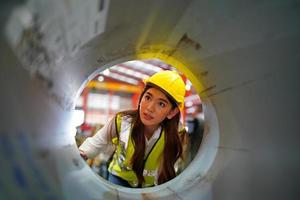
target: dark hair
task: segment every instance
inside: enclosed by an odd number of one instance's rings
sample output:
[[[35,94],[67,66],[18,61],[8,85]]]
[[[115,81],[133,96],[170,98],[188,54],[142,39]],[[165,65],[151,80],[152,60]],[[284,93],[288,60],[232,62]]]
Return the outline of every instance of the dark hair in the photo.
[[[178,126],[180,118],[180,112],[179,112],[171,119],[166,118],[161,124],[163,129],[165,133],[165,144],[158,172],[158,184],[161,184],[170,180],[176,176],[174,165],[178,158],[182,156],[182,145],[179,136],[178,130]],[[131,136],[133,140],[135,150],[131,162],[133,171],[137,174],[138,181],[141,185],[144,181],[143,173],[144,167],[145,141],[145,137],[143,133],[144,129],[144,125],[141,121],[139,115],[139,106],[136,110],[132,110],[120,112],[120,114],[124,115],[128,115],[132,116],[133,124]],[[156,86],[150,85],[146,85],[146,86],[140,96],[139,100],[139,104],[145,92],[149,89]],[[172,104],[172,109],[174,109],[177,105],[175,101],[167,94],[166,95],[167,97]]]

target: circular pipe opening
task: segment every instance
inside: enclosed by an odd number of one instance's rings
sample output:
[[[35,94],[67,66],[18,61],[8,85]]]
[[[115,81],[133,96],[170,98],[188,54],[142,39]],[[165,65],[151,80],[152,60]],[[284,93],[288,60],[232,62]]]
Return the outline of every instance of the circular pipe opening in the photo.
[[[109,188],[118,191],[122,193],[135,194],[141,194],[149,193],[153,194],[159,191],[163,196],[167,196],[171,194],[175,191],[180,191],[186,189],[199,182],[204,178],[212,164],[216,155],[218,143],[219,143],[219,134],[218,123],[215,111],[213,106],[207,97],[203,96],[201,97],[203,108],[203,112],[205,116],[205,127],[202,142],[194,158],[193,157],[184,170],[177,176],[173,179],[163,184],[154,187],[148,188],[128,188],[116,185],[107,181],[103,178],[97,175],[98,181],[97,185],[103,188],[103,184]],[[192,85],[195,89],[198,95],[201,91],[202,85],[200,81],[185,67],[181,63],[177,69],[178,71],[183,72],[187,79],[191,80]],[[83,91],[85,86],[95,77],[102,73],[109,68],[108,63],[105,68],[96,69],[83,83],[81,86],[77,96]]]

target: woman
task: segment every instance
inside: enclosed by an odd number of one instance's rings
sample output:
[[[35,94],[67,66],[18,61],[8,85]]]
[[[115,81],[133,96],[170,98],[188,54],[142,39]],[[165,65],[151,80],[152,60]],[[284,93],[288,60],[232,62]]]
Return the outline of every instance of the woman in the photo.
[[[106,125],[92,137],[87,139],[79,148],[81,156],[86,159],[96,156],[100,151],[104,151],[109,145],[117,145],[111,162],[108,169],[109,173],[108,180],[116,184],[128,187],[148,187],[164,183],[176,176],[174,165],[183,154],[183,138],[186,136],[184,128],[179,128],[180,120],[180,109],[183,108],[185,92],[185,84],[177,72],[168,70],[156,73],[145,81],[146,85],[140,97],[137,110],[124,111],[119,113]]]

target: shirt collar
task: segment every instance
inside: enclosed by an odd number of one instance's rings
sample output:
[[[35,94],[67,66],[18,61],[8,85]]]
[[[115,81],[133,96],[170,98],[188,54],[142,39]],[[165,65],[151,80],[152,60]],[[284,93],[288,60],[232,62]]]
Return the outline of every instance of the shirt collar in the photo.
[[[159,138],[160,136],[161,131],[161,127],[159,127],[154,133],[150,139],[148,141],[146,137],[145,137],[148,142],[152,140],[155,140]]]

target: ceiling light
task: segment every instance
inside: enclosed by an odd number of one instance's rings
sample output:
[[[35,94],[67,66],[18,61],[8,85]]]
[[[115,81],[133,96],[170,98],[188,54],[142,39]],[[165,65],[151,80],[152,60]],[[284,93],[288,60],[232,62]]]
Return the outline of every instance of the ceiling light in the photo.
[[[103,82],[104,81],[104,77],[102,76],[98,76],[98,80],[99,82]]]
[[[101,73],[106,76],[109,76],[110,74],[110,70],[108,69],[105,70]]]

